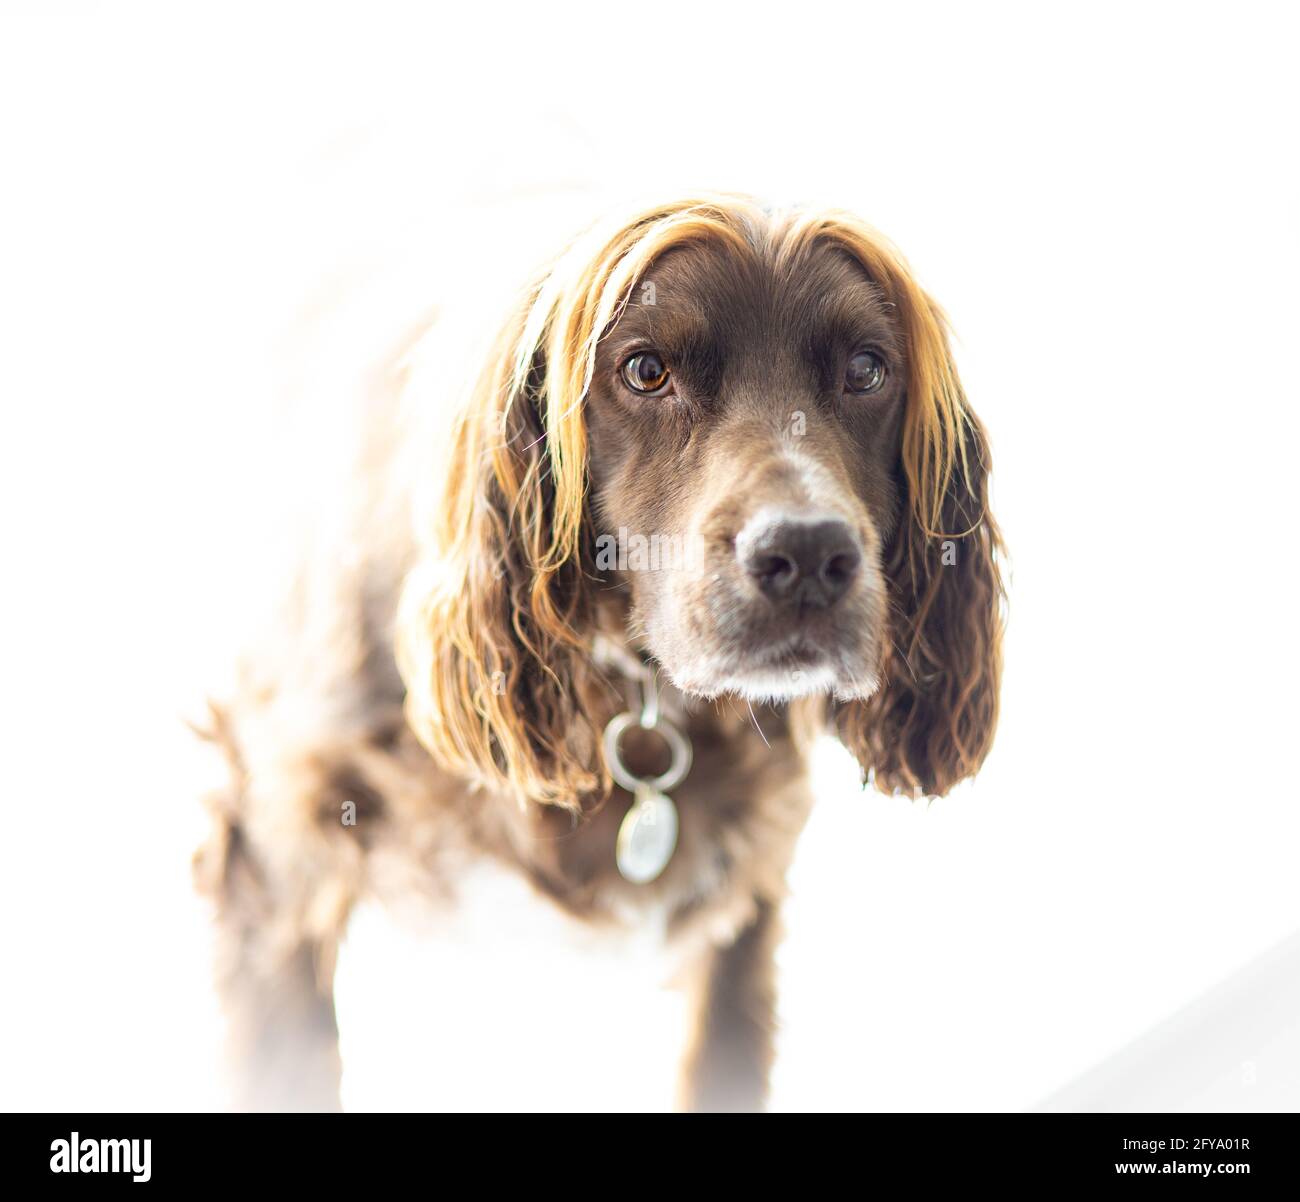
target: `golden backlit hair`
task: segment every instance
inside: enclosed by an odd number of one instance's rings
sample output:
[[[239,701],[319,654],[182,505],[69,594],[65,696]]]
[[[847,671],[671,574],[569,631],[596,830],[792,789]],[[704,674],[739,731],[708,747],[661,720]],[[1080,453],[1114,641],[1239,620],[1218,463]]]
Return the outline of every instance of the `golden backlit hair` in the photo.
[[[502,333],[475,388],[454,418],[445,486],[429,527],[427,555],[408,580],[399,616],[398,650],[411,726],[437,759],[450,768],[518,798],[575,807],[610,788],[598,738],[610,703],[590,656],[595,612],[585,557],[588,533],[585,398],[591,384],[598,342],[618,318],[647,267],[672,246],[701,241],[729,244],[744,253],[767,252],[789,268],[816,243],[833,242],[857,259],[896,310],[905,336],[908,376],[902,459],[909,509],[906,537],[896,538],[888,568],[895,622],[887,682],[872,700],[840,707],[838,731],[881,789],[940,794],[980,766],[996,720],[1002,589],[997,563],[1000,540],[987,506],[985,437],[966,403],[949,354],[945,319],[890,244],[855,216],[835,211],[770,212],[746,197],[711,194],[659,205],[597,224],[575,239],[542,271]],[[940,540],[962,544],[956,564],[940,566]]]

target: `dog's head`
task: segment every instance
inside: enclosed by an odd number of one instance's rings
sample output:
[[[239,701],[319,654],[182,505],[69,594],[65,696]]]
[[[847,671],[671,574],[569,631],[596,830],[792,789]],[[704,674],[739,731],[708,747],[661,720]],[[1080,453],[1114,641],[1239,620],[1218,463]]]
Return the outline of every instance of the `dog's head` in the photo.
[[[686,694],[780,702],[807,695],[826,695],[840,735],[881,789],[939,795],[979,767],[991,742],[997,711],[1000,629],[999,535],[987,505],[988,452],[982,428],[965,401],[950,358],[942,316],[889,245],[859,221],[842,213],[770,213],[743,199],[713,197],[662,206],[587,232],[550,265],[507,332],[452,435],[455,449],[431,561],[411,578],[402,612],[399,646],[413,726],[437,756],[457,768],[536,800],[572,804],[606,782],[599,751],[600,675],[591,662],[591,637],[603,614],[616,609],[627,632]]]

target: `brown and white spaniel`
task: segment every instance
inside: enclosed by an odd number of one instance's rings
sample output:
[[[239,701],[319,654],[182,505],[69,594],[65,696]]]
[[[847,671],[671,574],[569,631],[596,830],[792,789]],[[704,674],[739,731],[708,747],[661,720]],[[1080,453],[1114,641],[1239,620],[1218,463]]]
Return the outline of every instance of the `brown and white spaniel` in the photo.
[[[772,211],[742,197],[706,195],[648,208],[588,228],[536,275],[473,381],[459,391],[440,368],[437,338],[394,362],[367,403],[348,518],[315,539],[264,647],[249,656],[236,692],[214,707],[209,734],[229,759],[231,782],[209,800],[215,832],[197,859],[200,886],[216,900],[222,986],[244,1107],[336,1108],[340,1073],[332,984],[336,949],[354,903],[367,896],[455,905],[458,876],[483,858],[524,876],[543,905],[615,931],[649,924],[678,958],[695,1025],[682,1076],[682,1105],[694,1109],[760,1108],[773,1051],[773,954],[787,868],[811,802],[805,767],[810,742],[824,729],[838,735],[876,789],[939,796],[980,769],[997,724],[1003,596],[1000,534],[988,507],[989,446],[953,369],[943,316],[886,240],[846,212]]]

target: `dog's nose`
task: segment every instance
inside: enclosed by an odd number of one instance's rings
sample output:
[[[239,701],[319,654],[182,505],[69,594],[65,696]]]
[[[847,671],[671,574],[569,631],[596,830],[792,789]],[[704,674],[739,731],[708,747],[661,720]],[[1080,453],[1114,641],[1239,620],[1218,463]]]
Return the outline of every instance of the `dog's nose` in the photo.
[[[776,602],[795,605],[802,609],[822,609],[833,605],[846,594],[858,570],[862,557],[856,538],[846,522],[836,519],[794,521],[786,519],[769,522],[756,530],[746,529],[737,540],[737,554],[744,569],[768,598]]]

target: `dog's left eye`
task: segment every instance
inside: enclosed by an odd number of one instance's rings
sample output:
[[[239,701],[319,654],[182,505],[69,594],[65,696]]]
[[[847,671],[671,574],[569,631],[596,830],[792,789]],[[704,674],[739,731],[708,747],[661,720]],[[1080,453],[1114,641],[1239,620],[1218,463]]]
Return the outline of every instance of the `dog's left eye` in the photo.
[[[845,376],[845,387],[848,392],[860,395],[874,393],[882,387],[886,378],[886,368],[882,359],[872,351],[858,351],[851,357],[848,363]]]
[[[658,354],[652,351],[647,351],[632,355],[623,365],[621,372],[624,382],[635,392],[642,394],[658,394],[664,391],[670,379],[670,373]]]

